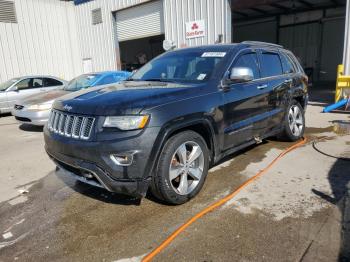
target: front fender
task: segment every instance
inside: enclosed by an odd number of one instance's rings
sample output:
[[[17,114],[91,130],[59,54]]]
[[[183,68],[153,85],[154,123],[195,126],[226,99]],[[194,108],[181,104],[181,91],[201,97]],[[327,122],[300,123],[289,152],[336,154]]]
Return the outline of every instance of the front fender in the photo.
[[[205,127],[209,135],[210,142],[209,146],[213,149],[212,151],[211,160],[214,161],[219,152],[217,137],[218,137],[212,122],[209,117],[203,117],[203,113],[200,118],[197,114],[197,116],[186,116],[171,120],[163,125],[158,135],[155,143],[152,149],[151,154],[151,159],[153,159],[152,163],[148,166],[148,170],[146,170],[145,174],[152,174],[156,168],[157,163],[164,146],[167,140],[174,134],[182,130],[190,129],[195,126],[202,125]]]

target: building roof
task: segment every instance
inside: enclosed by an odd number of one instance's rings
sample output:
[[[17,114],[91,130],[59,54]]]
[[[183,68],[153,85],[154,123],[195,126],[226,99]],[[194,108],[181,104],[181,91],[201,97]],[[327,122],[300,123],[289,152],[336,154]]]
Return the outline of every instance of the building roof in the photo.
[[[231,7],[233,14],[233,21],[244,21],[254,19],[264,18],[274,16],[285,14],[291,14],[299,12],[305,12],[315,10],[333,8],[342,7],[346,7],[346,0],[231,0]]]

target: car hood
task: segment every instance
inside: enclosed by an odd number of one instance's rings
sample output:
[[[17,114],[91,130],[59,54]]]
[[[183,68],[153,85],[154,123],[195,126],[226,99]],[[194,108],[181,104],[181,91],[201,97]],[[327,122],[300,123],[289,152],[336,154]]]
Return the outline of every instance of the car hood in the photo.
[[[41,93],[30,96],[19,102],[20,104],[25,106],[41,104],[49,103],[54,101],[54,100],[67,94],[71,92],[60,89],[58,90],[54,90]]]
[[[188,85],[176,83],[155,82],[133,81],[126,81],[121,83],[100,87],[94,87],[69,94],[56,100],[53,106],[53,108],[64,111],[68,111],[73,113],[97,115],[114,115],[137,114],[144,110],[174,101],[184,99],[198,94],[196,87],[200,88],[201,85],[197,84],[190,84]]]

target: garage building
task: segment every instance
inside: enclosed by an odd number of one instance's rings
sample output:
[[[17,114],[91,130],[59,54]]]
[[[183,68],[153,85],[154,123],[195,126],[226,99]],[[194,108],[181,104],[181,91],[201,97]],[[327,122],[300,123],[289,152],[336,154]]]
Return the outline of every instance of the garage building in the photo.
[[[151,59],[163,52],[163,40],[167,40],[177,48],[208,44],[238,42],[246,40],[264,41],[282,44],[297,55],[313,82],[329,84],[335,82],[337,65],[343,62],[344,43],[348,42],[348,34],[345,34],[346,8],[346,0],[152,0],[77,0],[71,1],[49,0],[0,0],[0,81],[23,74],[51,74],[68,79],[85,72],[120,69],[132,70],[138,68]],[[7,8],[1,6],[5,3]]]
[[[281,0],[265,0],[263,1],[258,0],[254,1],[234,1],[232,8],[233,12],[232,16],[233,20],[233,41],[238,42],[246,40],[255,40],[276,43],[280,44],[294,52],[301,62],[307,73],[314,82],[330,84],[336,80],[336,75],[337,65],[342,63],[344,42],[345,23],[346,11],[346,0],[295,0],[291,1]]]

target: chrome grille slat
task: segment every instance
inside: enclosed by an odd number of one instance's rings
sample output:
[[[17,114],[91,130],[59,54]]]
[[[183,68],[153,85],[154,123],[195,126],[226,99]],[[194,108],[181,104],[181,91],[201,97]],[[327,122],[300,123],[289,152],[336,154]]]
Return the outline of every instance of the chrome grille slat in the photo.
[[[63,136],[70,137],[76,139],[80,139],[87,140],[90,138],[94,124],[95,118],[78,115],[68,114],[56,110],[52,110],[48,122],[48,128],[50,131]]]

